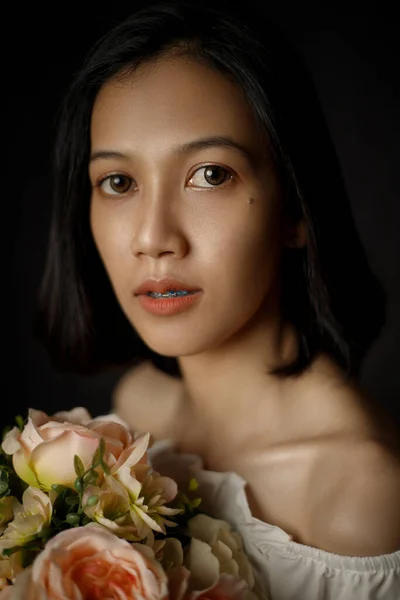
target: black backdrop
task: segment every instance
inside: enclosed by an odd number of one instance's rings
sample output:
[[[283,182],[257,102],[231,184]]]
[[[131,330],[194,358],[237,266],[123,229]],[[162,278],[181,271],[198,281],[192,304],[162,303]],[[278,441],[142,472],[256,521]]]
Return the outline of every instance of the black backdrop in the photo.
[[[51,203],[51,185],[50,168],[56,112],[64,91],[90,45],[113,24],[128,14],[139,3],[108,3],[50,5],[46,11],[41,3],[25,8],[15,5],[3,13],[3,32],[8,37],[6,53],[3,57],[3,86],[9,105],[3,115],[3,131],[8,132],[5,147],[7,165],[2,180],[3,297],[9,302],[3,310],[3,377],[6,384],[2,396],[1,424],[5,424],[17,413],[25,414],[27,407],[33,406],[50,412],[83,404],[96,415],[109,410],[111,390],[122,370],[86,378],[53,370],[45,350],[35,341],[32,332],[32,317],[40,278],[44,262]],[[400,421],[400,362],[399,358],[400,326],[400,285],[396,262],[400,256],[399,147],[400,128],[399,115],[398,35],[394,15],[384,2],[362,3],[362,13],[349,3],[342,7],[332,0],[327,0],[317,8],[312,2],[292,3],[275,0],[271,5],[264,3],[275,19],[300,50],[313,76],[342,166],[356,220],[372,266],[385,285],[389,298],[387,325],[365,362],[361,381],[366,390]]]

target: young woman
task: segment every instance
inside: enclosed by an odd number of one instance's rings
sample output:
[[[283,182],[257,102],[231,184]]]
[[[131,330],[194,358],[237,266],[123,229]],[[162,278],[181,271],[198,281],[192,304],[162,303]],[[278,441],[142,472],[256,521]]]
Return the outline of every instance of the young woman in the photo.
[[[384,293],[369,267],[354,224],[338,161],[312,84],[297,55],[267,20],[232,12],[182,3],[166,3],[143,9],[108,33],[91,52],[66,97],[57,141],[55,206],[48,259],[41,297],[39,328],[55,362],[87,372],[113,364],[132,366],[114,394],[117,409],[137,431],[149,431],[156,440],[168,439],[178,452],[200,455],[205,469],[218,473],[235,473],[244,484],[236,523],[257,571],[263,597],[300,600],[368,598],[394,600],[400,592],[400,454],[388,424],[356,382],[362,361],[384,323]]]

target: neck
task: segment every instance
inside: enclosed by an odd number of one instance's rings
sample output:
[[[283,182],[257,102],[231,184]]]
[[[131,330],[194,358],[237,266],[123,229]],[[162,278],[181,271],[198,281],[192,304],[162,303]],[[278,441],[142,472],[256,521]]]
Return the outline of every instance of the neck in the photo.
[[[244,329],[219,346],[197,355],[179,357],[178,360],[183,379],[185,402],[190,414],[208,426],[223,426],[225,431],[232,431],[233,436],[237,427],[243,428],[254,423],[256,416],[262,410],[264,414],[268,414],[269,421],[273,426],[274,418],[278,419],[281,409],[281,400],[285,389],[293,383],[288,379],[283,379],[269,373],[271,369],[286,363],[294,358],[297,346],[293,327],[270,315],[257,317]]]

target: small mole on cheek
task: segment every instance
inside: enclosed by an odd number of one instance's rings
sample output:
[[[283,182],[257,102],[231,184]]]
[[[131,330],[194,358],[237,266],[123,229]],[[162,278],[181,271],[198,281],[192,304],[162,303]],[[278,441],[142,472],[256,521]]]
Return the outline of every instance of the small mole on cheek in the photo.
[[[249,198],[248,201],[249,204],[253,204],[254,203],[254,199],[253,198]]]

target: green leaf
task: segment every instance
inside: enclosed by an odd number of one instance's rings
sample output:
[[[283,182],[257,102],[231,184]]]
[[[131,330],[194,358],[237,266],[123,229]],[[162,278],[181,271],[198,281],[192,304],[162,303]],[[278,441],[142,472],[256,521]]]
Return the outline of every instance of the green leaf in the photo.
[[[68,524],[73,525],[79,524],[80,520],[80,516],[76,513],[71,513],[66,516],[66,520]]]
[[[36,537],[35,539],[25,544],[24,544],[23,548],[30,551],[40,551],[42,550],[42,546],[37,542],[41,540],[38,540]]]
[[[24,428],[24,420],[22,416],[21,415],[17,415],[15,418],[15,422],[16,422],[18,428],[22,431]]]
[[[189,483],[188,490],[190,491],[194,491],[198,489],[199,485],[196,479],[194,478],[192,478]]]
[[[82,479],[78,478],[77,478],[74,483],[74,487],[77,492],[80,493],[83,491],[83,483]]]
[[[57,494],[62,494],[67,488],[64,486],[60,484],[53,484],[52,483],[51,488],[57,492]]]
[[[74,468],[78,478],[82,478],[85,472],[84,464],[78,455],[74,455]]]
[[[11,432],[12,427],[8,425],[9,426],[4,427],[2,433],[2,439],[3,441],[5,437],[10,430]],[[3,452],[2,448],[1,451]]]
[[[104,438],[101,438],[100,440],[99,447],[100,459],[103,460],[106,448],[106,446]]]
[[[86,504],[88,506],[92,506],[96,505],[99,499],[99,496],[97,495],[93,495],[89,497]]]
[[[101,459],[99,447],[98,447],[94,454],[92,458],[92,468],[94,469],[99,466]]]
[[[202,498],[195,498],[195,499],[191,501],[191,506],[192,508],[196,508],[199,507],[202,501]]]
[[[70,506],[75,506],[73,505],[79,504],[79,497],[77,496],[70,496],[65,499],[66,504]]]
[[[96,483],[96,481],[99,475],[93,468],[91,468],[84,474],[83,479],[84,485],[88,485]]]
[[[82,525],[84,526],[88,524],[93,521],[86,515],[85,515],[82,520]]]
[[[8,490],[8,482],[6,481],[0,481],[0,497],[2,497]]]
[[[2,468],[1,470],[0,468],[0,481],[4,481],[8,482],[9,477],[8,473],[6,469]]]
[[[53,514],[52,521],[51,521],[53,525],[57,528],[59,528],[61,526],[62,520],[57,516]]]
[[[47,539],[51,535],[51,531],[49,527],[43,527],[41,531],[37,534],[39,539],[42,540],[42,541]]]
[[[15,553],[19,551],[22,547],[18,545],[10,548],[3,549],[2,554],[4,556],[10,556]]]
[[[25,569],[31,565],[33,561],[34,557],[33,553],[29,551],[28,551],[23,548],[21,551],[21,566]]]
[[[101,460],[101,465],[105,474],[108,475],[110,475],[111,472],[109,467],[105,461]]]

